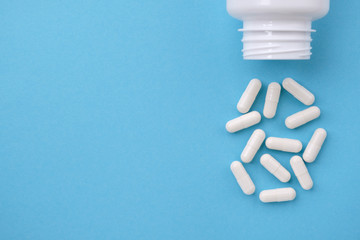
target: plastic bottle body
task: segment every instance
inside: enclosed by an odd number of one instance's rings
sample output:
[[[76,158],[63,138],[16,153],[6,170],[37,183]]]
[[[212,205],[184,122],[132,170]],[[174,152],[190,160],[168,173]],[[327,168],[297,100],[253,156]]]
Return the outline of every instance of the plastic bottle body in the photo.
[[[243,21],[243,29],[239,30],[244,32],[243,41],[244,46],[243,49],[244,59],[264,59],[268,60],[277,59],[310,59],[311,53],[311,32],[314,32],[311,27],[313,21],[326,15],[329,10],[329,0],[270,0],[266,1],[258,0],[227,0],[227,9],[230,15],[235,18]]]

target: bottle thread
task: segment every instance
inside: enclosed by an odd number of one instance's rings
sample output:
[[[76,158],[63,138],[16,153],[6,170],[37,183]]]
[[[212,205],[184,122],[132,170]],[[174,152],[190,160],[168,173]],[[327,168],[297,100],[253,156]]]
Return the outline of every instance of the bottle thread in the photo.
[[[243,50],[242,50],[244,59],[254,59],[272,60],[276,59],[280,60],[299,59],[310,59],[311,54],[311,33],[316,31],[311,28],[311,21],[297,20],[282,19],[280,20],[252,20],[244,21],[243,29],[239,29],[239,31],[243,32]]]

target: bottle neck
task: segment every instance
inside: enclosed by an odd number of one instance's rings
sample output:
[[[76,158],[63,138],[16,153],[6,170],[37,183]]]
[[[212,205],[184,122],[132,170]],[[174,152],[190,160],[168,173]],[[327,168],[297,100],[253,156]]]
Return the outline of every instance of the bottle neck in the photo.
[[[311,28],[311,20],[287,19],[267,20],[252,20],[244,20],[243,25],[243,29],[238,30],[243,32],[243,55],[244,59],[271,60],[287,60],[310,59],[311,53],[311,32],[315,32]]]

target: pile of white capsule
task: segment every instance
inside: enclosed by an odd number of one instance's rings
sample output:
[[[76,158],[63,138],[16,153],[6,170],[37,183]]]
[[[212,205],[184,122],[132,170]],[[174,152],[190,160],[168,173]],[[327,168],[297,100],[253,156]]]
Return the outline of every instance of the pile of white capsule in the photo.
[[[313,186],[313,182],[311,177],[304,162],[310,163],[315,160],[324,142],[327,135],[326,129],[321,128],[316,129],[304,151],[302,157],[297,155],[292,157],[290,160],[291,167],[302,188],[309,191]],[[261,88],[262,84],[259,79],[252,79],[241,97],[237,105],[238,112],[245,114],[226,123],[226,130],[231,133],[234,133],[257,124],[261,121],[261,114],[256,111],[249,112]],[[254,158],[264,141],[268,149],[294,153],[299,153],[303,148],[302,144],[299,140],[293,139],[274,137],[268,137],[265,142],[266,135],[263,130],[257,129],[253,133],[247,143],[240,157],[243,163],[250,163]],[[285,123],[286,127],[290,129],[294,129],[303,125],[319,117],[320,115],[320,108],[313,106],[296,113],[286,118]],[[243,165],[240,161],[233,161],[230,168],[244,194],[250,195],[255,192],[255,185]],[[286,78],[282,83],[283,88],[305,105],[309,106],[314,103],[315,99],[313,94],[294,80],[290,78]],[[284,183],[288,182],[291,177],[290,172],[283,167],[276,159],[269,154],[263,154],[260,159],[261,165],[279,180]],[[263,113],[266,118],[270,119],[274,117],[276,113],[280,95],[281,87],[279,83],[274,82],[268,85]],[[281,202],[294,200],[296,196],[296,192],[292,187],[272,189],[262,191],[259,196],[260,200],[265,203],[270,202]]]

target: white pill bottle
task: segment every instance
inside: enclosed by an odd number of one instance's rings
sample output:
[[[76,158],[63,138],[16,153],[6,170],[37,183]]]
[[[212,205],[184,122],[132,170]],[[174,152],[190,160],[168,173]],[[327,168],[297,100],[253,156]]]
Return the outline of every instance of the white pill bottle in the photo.
[[[243,21],[243,29],[238,30],[243,32],[243,53],[244,59],[257,60],[285,60],[310,59],[311,53],[311,32],[315,32],[311,28],[312,21],[319,19],[326,15],[329,10],[329,0],[227,0],[227,10],[232,17]]]

